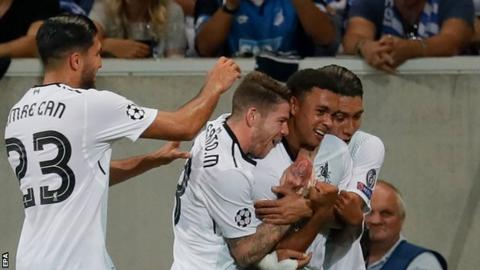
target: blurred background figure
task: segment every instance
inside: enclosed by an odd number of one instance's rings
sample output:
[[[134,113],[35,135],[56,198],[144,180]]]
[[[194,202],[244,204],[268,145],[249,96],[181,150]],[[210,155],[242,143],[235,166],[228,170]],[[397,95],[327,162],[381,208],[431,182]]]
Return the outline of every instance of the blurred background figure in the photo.
[[[0,0],[0,58],[32,57],[36,56],[37,52],[35,41],[35,35],[43,20],[59,14],[60,13],[58,0],[44,0],[40,1],[20,0]]]
[[[195,24],[196,30],[195,45],[200,56],[212,57],[217,55],[234,56],[253,56],[265,51],[286,55],[312,56],[315,51],[315,45],[325,45],[333,43],[335,38],[335,27],[333,21],[326,12],[322,11],[322,5],[321,0],[197,0],[195,7]]]
[[[474,35],[474,36],[472,40],[472,44],[471,48],[472,50],[472,54],[480,55],[480,0],[474,0],[475,14],[475,23],[474,30],[475,28]]]
[[[419,57],[452,56],[460,53],[471,40],[473,32],[474,9],[472,0],[354,0],[350,8],[349,15],[349,20],[343,42],[343,46],[345,54],[357,54],[364,57],[365,61],[375,68],[389,72],[393,72],[400,64],[409,59]]]
[[[135,58],[184,56],[186,47],[185,26],[184,17],[182,9],[177,3],[172,0],[96,0],[89,17],[96,22],[99,32],[103,37],[102,42],[103,50],[107,55],[119,58]]]
[[[95,0],[60,0],[59,2],[61,11],[66,13],[73,14],[89,16],[88,15],[93,5],[94,1]]]
[[[348,19],[348,11],[351,0],[322,0],[324,4],[324,9],[321,9],[328,14],[334,23],[336,32],[334,42],[326,45],[316,45],[315,56],[335,56],[343,39],[343,36],[345,32],[347,17]]]
[[[406,214],[404,201],[395,186],[383,180],[378,180],[371,201],[371,212],[366,215],[366,224],[369,231],[364,235],[367,242],[367,270],[386,270],[390,269],[401,270],[447,270],[447,265],[446,260],[438,252],[421,247],[410,243],[400,234]]]
[[[195,37],[194,16],[194,12],[195,4],[196,0],[176,0],[177,3],[182,7],[184,15],[185,15],[185,30],[187,41],[187,45],[186,56],[197,56],[197,55],[194,42]]]

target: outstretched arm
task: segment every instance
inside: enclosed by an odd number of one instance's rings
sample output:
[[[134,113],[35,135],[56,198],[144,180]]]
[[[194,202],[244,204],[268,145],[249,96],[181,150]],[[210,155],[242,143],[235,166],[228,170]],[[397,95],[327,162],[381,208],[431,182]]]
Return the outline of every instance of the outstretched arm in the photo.
[[[148,154],[120,160],[112,160],[110,164],[110,178],[109,185],[111,186],[119,183],[141,174],[147,171],[157,167],[171,163],[174,160],[180,158],[188,158],[190,153],[178,150],[179,142],[169,142],[156,151]]]
[[[232,85],[240,76],[240,67],[232,60],[222,56],[207,76],[206,82],[199,94],[193,99],[174,112],[158,112],[156,118],[153,122],[143,133],[141,137],[146,138],[150,138],[172,140],[189,140],[193,139],[209,118],[217,104],[221,94],[228,90]]]

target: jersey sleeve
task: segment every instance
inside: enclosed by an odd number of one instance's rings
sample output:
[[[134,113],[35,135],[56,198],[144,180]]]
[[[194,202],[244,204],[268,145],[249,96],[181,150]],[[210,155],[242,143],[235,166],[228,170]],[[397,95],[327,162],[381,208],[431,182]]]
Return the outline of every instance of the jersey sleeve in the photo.
[[[232,169],[215,172],[215,176],[211,178],[211,181],[207,181],[204,185],[206,207],[210,215],[215,222],[216,226],[225,238],[236,238],[250,235],[256,233],[256,228],[260,222],[255,216],[254,204],[251,196],[252,184],[246,174],[237,169]]]
[[[347,152],[340,156],[340,161],[342,165],[342,169],[340,171],[340,176],[339,178],[340,180],[337,186],[339,190],[347,190],[349,184],[352,179],[353,169],[353,162],[349,152]]]
[[[350,181],[351,181],[353,167],[353,163],[351,155],[347,145],[342,141],[336,137],[329,135],[327,135],[322,142],[319,150],[314,159],[313,164],[316,179],[319,181],[328,183],[337,186],[339,190],[346,190]]]
[[[371,137],[361,145],[352,157],[353,163],[352,177],[347,189],[349,191],[356,193],[362,198],[365,203],[365,207],[364,211],[367,212],[370,210],[370,200],[381,168],[383,164],[385,152],[383,143],[378,137]]]
[[[86,130],[87,136],[94,136],[89,139],[99,142],[106,142],[116,140],[125,137],[135,142],[140,136],[150,125],[154,120],[157,114],[157,110],[139,106],[124,97],[109,91],[98,91],[91,89],[86,94]]]

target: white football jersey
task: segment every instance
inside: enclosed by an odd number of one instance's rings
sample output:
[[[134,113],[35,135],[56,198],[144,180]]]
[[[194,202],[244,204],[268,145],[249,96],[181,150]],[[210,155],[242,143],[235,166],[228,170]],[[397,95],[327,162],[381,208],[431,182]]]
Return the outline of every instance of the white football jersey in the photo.
[[[370,199],[384,160],[385,151],[383,143],[378,137],[362,131],[357,131],[352,137],[348,145],[353,161],[353,169],[352,178],[348,186],[348,191],[354,192],[360,196],[364,201],[366,206],[364,210],[366,212],[370,211]],[[359,238],[352,243],[350,238],[346,237],[344,242],[327,241],[326,246],[326,255],[324,265],[324,270],[342,270],[346,269],[359,270],[365,269],[365,265]]]
[[[18,179],[25,209],[25,217],[18,248],[16,266],[18,270],[27,269],[70,270],[115,269],[107,252],[105,244],[107,203],[111,152],[111,145],[115,140],[126,137],[134,142],[152,122],[158,114],[156,110],[139,107],[125,98],[109,91],[75,89],[63,84],[52,84],[32,87],[10,111],[5,132],[5,136],[8,159]]]
[[[385,150],[383,143],[380,138],[368,133],[358,130],[352,137],[348,145],[349,150],[351,154],[353,162],[353,168],[352,179],[348,187],[348,190],[356,193],[364,200],[366,207],[365,212],[370,211],[370,199],[384,160]]]
[[[323,139],[317,154],[313,162],[314,174],[317,180],[326,182],[330,184],[335,185],[342,189],[346,188],[351,177],[352,169],[352,160],[347,145],[343,141],[332,135],[326,135]],[[271,186],[278,186],[280,183],[280,179],[285,169],[289,167],[294,161],[296,157],[291,152],[285,139],[279,144],[263,159],[258,161],[257,167],[254,172],[255,183],[254,190],[254,200],[267,199],[276,199],[277,197],[271,190]],[[318,234],[306,252],[312,252],[313,256],[308,266],[311,269],[322,269],[324,257],[324,247],[326,239],[324,234],[328,234],[328,230],[322,234]]]
[[[226,123],[228,113],[208,123],[206,129],[197,136],[191,151],[191,158],[187,161],[177,186],[175,208],[173,214],[174,244],[173,250],[174,260],[171,269],[182,269],[186,270],[197,269],[238,269],[224,238],[235,238],[247,236],[255,233],[259,222],[255,217],[254,202],[252,198],[253,172],[256,162],[243,152],[236,137]]]

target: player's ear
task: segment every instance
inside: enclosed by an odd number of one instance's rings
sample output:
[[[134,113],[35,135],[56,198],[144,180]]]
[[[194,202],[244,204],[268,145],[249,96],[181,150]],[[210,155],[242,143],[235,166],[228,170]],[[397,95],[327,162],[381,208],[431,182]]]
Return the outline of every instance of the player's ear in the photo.
[[[290,111],[291,115],[296,115],[297,112],[299,107],[299,101],[297,97],[293,96],[290,99]]]
[[[69,65],[72,70],[76,71],[80,70],[80,69],[82,65],[82,60],[79,53],[75,52],[69,55]]]
[[[258,120],[259,114],[258,110],[254,107],[249,107],[247,111],[245,118],[246,116],[246,123],[248,127],[250,127],[254,126],[255,122],[256,121]]]

